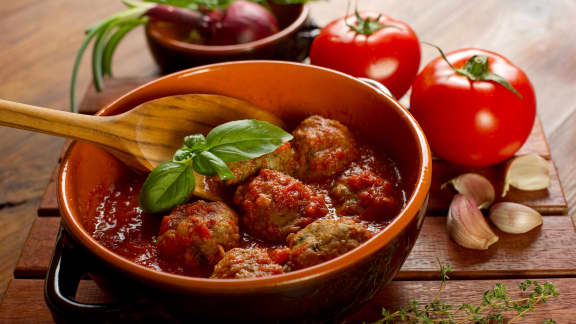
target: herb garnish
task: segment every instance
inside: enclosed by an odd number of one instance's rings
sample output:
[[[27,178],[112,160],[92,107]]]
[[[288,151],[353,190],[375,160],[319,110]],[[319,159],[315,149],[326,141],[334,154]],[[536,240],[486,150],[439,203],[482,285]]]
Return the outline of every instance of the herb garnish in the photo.
[[[185,137],[183,146],[175,153],[172,161],[163,162],[152,171],[148,176],[142,187],[139,198],[140,207],[146,212],[155,213],[168,210],[184,202],[189,198],[195,187],[195,179],[194,172],[207,176],[217,175],[222,180],[233,179],[234,175],[225,163],[250,160],[275,151],[282,144],[291,140],[293,136],[279,127],[263,121],[251,120],[238,120],[219,125],[210,131],[205,138],[201,133]]]
[[[497,283],[495,287],[484,292],[479,305],[475,305],[464,303],[457,307],[442,302],[439,298],[449,278],[447,274],[452,271],[450,265],[442,265],[437,258],[441,274],[441,285],[435,297],[429,304],[423,305],[416,301],[411,301],[407,307],[391,312],[383,307],[382,312],[383,318],[370,324],[398,323],[425,324],[449,324],[472,323],[486,324],[490,323],[513,323],[526,316],[529,312],[533,312],[537,304],[545,302],[549,299],[559,295],[555,285],[549,282],[543,284],[532,280],[525,280],[519,284],[519,288],[527,297],[514,300],[509,296],[505,284]],[[514,317],[505,322],[504,313],[514,313]],[[555,320],[547,319],[543,324],[555,324]]]

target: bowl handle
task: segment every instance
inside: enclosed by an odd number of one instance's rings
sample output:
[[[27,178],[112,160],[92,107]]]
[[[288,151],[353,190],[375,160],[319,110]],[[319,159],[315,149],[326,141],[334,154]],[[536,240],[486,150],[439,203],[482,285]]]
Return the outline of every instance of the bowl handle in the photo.
[[[358,77],[359,80],[370,85],[378,90],[383,93],[393,98],[394,99],[396,99],[393,95],[388,88],[381,83],[372,79],[360,77]]]
[[[114,302],[99,304],[88,304],[75,301],[74,298],[80,281],[87,272],[87,268],[93,263],[86,256],[86,252],[82,251],[77,247],[70,243],[70,239],[63,228],[61,228],[58,237],[57,242],[45,282],[44,292],[45,300],[51,310],[55,322],[60,323],[97,323],[108,322],[112,319],[122,319],[126,320],[127,315],[136,313],[143,304],[136,298],[130,301]]]

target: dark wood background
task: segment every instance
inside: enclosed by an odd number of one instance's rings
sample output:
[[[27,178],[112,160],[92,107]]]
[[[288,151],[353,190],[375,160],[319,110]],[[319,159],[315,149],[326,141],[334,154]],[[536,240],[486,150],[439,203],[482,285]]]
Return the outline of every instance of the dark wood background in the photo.
[[[568,201],[570,217],[576,217],[576,142],[576,73],[576,18],[576,0],[509,0],[505,1],[431,0],[408,1],[394,0],[358,0],[360,9],[374,9],[409,23],[423,40],[435,43],[447,50],[469,47],[478,47],[499,52],[526,71],[535,86],[539,113]],[[72,64],[86,27],[123,7],[119,0],[45,0],[0,1],[0,98],[64,110],[68,109],[68,90]],[[10,279],[44,191],[64,140],[44,135],[0,127],[0,297]],[[146,48],[142,30],[136,30],[121,44],[115,58],[114,72],[117,77],[139,77],[155,75],[157,70]],[[347,0],[332,0],[313,4],[313,15],[320,26],[345,13]],[[87,59],[82,66],[78,89],[80,98],[89,83],[90,73]],[[423,65],[438,54],[433,49],[423,47]]]

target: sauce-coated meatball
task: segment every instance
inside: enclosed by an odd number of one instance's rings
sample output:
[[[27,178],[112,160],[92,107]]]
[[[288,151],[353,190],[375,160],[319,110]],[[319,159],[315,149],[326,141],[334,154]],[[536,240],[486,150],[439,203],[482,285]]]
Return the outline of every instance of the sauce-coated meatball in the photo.
[[[235,248],[225,253],[223,258],[216,265],[212,274],[211,278],[229,279],[250,278],[269,276],[283,273],[283,266],[268,253],[265,249],[257,248],[243,249],[245,248]],[[285,249],[283,253],[288,253]]]
[[[327,261],[345,253],[355,248],[370,238],[372,235],[366,228],[359,224],[348,218],[342,218],[338,219],[323,219],[313,222],[297,233],[289,235],[287,239],[291,251],[289,265],[295,269],[301,269]]]
[[[294,146],[297,153],[299,164],[299,177],[303,179],[316,180],[330,176],[342,171],[353,161],[357,159],[359,155],[354,138],[346,126],[337,121],[317,116],[311,116],[300,123],[293,133],[294,137]]]
[[[158,251],[163,258],[176,261],[180,264],[187,267],[194,267],[202,265],[214,265],[221,259],[227,250],[239,246],[240,239],[237,214],[225,204],[221,202],[212,202],[198,201],[193,203],[180,205],[173,209],[171,213],[163,218],[157,243]]]
[[[339,215],[350,216],[358,216],[363,219],[368,220],[373,220],[377,218],[386,218],[394,216],[397,212],[399,208],[399,199],[391,182],[368,170],[347,170],[334,184],[331,191]]]
[[[246,161],[237,162],[233,162],[228,165],[235,176],[234,178],[226,181],[227,184],[238,184],[243,182],[248,178],[257,174],[260,169],[270,169],[279,171],[293,176],[298,168],[294,150],[292,147],[290,142],[286,142],[280,146],[273,152],[257,158]]]
[[[316,219],[329,213],[323,196],[307,185],[292,177],[274,170],[262,169],[259,174],[248,183],[239,187],[234,197],[234,201],[243,212],[243,222],[249,233],[256,237],[274,243],[283,242],[288,234],[295,232],[299,230]]]

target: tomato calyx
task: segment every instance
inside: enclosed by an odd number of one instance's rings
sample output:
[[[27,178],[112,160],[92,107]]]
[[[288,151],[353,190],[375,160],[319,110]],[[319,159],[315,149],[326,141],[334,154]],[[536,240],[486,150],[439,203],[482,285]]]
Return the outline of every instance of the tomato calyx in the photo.
[[[423,42],[421,43],[434,47],[440,52],[441,56],[446,63],[457,73],[464,76],[473,81],[493,81],[503,86],[511,91],[521,99],[522,99],[522,95],[505,79],[499,75],[489,71],[489,64],[488,57],[483,55],[473,55],[465,64],[462,68],[457,68],[449,62],[442,49],[434,44]]]
[[[388,27],[399,28],[398,26],[387,24],[380,23],[380,20],[383,14],[379,14],[377,18],[373,19],[369,17],[363,19],[360,15],[357,9],[355,11],[356,23],[355,25],[349,24],[345,18],[345,23],[347,27],[348,27],[356,33],[363,35],[368,35],[368,36],[373,34],[377,31],[383,28]]]

